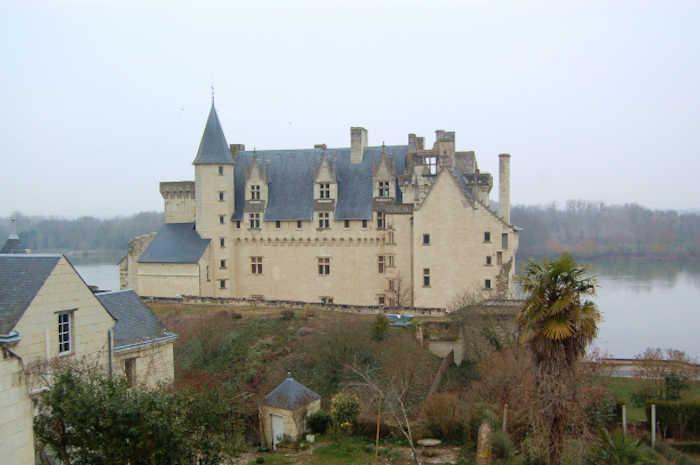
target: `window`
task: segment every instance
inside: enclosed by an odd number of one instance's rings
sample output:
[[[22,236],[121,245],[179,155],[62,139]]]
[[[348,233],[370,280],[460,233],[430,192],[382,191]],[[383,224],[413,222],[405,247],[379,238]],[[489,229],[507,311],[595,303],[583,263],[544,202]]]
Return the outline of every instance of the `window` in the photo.
[[[219,166],[218,169],[218,174],[221,176],[223,176],[224,172],[224,168],[223,166]]]
[[[485,279],[485,283],[484,285],[485,289],[491,289],[491,279]]]
[[[437,173],[437,157],[433,156],[432,156],[424,158],[425,162],[425,163],[429,168],[429,174],[432,175],[436,175]]]
[[[319,275],[323,275],[323,276],[331,274],[330,273],[330,258],[328,257],[319,257],[318,260],[318,269]]]
[[[388,282],[390,292],[391,291],[395,291],[396,289],[396,283],[394,279],[390,279]]]
[[[327,305],[332,304],[333,304],[333,297],[329,296],[321,296],[320,298],[321,304]]]
[[[253,200],[260,200],[260,185],[251,185],[250,188],[251,192],[250,193],[251,195],[250,199]]]
[[[484,232],[484,242],[486,243],[490,243],[491,241],[491,233],[487,231],[488,232]]]
[[[223,225],[224,223],[225,225],[225,216],[223,215],[219,215],[219,223]]]
[[[239,220],[237,220],[236,223],[236,228],[239,229],[240,229],[241,225],[241,221]]]
[[[225,279],[220,279],[219,282],[219,289],[226,289],[227,287],[227,280]]]
[[[281,221],[276,221],[275,223],[275,227],[278,229],[281,228]]]
[[[262,257],[260,256],[254,256],[252,257],[251,258],[251,273],[255,275],[261,275],[263,272],[263,268]]]
[[[430,234],[423,234],[423,239],[422,241],[423,245],[430,245]]]
[[[344,223],[344,227],[346,228],[350,228],[350,220],[345,220]]]
[[[72,312],[63,312],[58,314],[58,332],[59,354],[63,354],[71,352],[72,336]]]
[[[319,215],[319,229],[329,229],[330,227],[330,214],[327,212],[320,212]]]
[[[503,263],[503,255],[501,251],[499,251],[496,253],[497,261],[497,265],[502,265]]]
[[[221,237],[219,238],[220,248],[225,248],[225,239],[224,237]]]
[[[225,192],[223,191],[219,191],[219,201],[222,202],[225,200]]]
[[[206,269],[206,281],[209,282],[210,282],[209,267],[207,264]]]
[[[392,255],[388,255],[386,258],[387,267],[389,268],[393,268],[394,266],[394,256]]]
[[[297,229],[302,229],[302,221],[298,220],[297,223]]]
[[[502,233],[501,238],[501,247],[502,249],[507,250],[508,248],[508,234],[506,233]]]
[[[220,269],[226,269],[227,267],[227,263],[225,259],[221,259],[220,262]]]
[[[485,264],[488,266],[492,265],[492,256],[488,255],[490,256],[486,256],[486,260]]]
[[[366,229],[368,225],[368,221],[366,220],[362,220],[362,228],[365,228]]]
[[[393,231],[389,231],[387,235],[387,240],[389,244],[395,244],[395,240],[394,233]]]
[[[385,296],[382,294],[381,294],[377,296],[378,300],[378,305],[380,306],[384,306],[385,304]]]
[[[424,268],[423,271],[423,287],[430,287],[430,269],[428,268]]]
[[[260,229],[260,213],[249,213],[249,228],[252,229]]]
[[[386,257],[384,256],[378,256],[378,272],[380,273],[384,273],[385,269],[386,261]]]
[[[330,199],[330,184],[328,183],[320,183],[319,186],[320,199]]]
[[[388,181],[379,181],[378,184],[378,189],[379,197],[385,198],[389,198],[390,196],[390,182]]]
[[[129,387],[133,387],[136,383],[136,357],[131,357],[133,358],[128,358],[124,360],[124,370],[126,378],[127,384]]]
[[[385,229],[386,224],[385,213],[383,212],[377,212],[377,228],[381,230]]]

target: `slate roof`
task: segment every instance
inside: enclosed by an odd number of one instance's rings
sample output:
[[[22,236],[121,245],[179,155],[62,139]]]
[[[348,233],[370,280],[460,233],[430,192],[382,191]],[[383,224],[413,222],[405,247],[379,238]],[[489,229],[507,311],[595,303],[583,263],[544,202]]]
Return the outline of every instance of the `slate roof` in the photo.
[[[203,239],[195,229],[195,223],[167,223],[162,225],[154,238],[149,244],[139,258],[138,263],[197,263],[211,240]]]
[[[165,339],[174,339],[175,335],[169,332],[149,308],[144,305],[133,290],[123,290],[96,294],[97,298],[116,321],[114,329],[114,346],[115,350],[123,349],[136,344],[143,344]]]
[[[26,253],[26,248],[22,241],[18,237],[11,235],[0,250],[0,254],[22,254]]]
[[[332,165],[336,174],[338,192],[335,215],[336,220],[371,219],[373,199],[373,172],[381,157],[382,146],[365,147],[362,163],[351,164],[350,148],[246,151],[239,152],[235,166],[235,208],[233,220],[244,220],[246,194],[245,190],[246,174],[254,157],[265,166],[268,179],[268,201],[264,217],[264,221],[301,220],[313,220],[314,202],[314,175],[324,153]],[[394,163],[395,176],[403,173],[408,146],[385,146],[386,157]],[[395,198],[397,203],[401,203],[401,193],[397,183]]]
[[[215,108],[213,101],[196,156],[193,162],[194,165],[209,164],[233,164],[233,159]]]
[[[321,398],[320,395],[306,387],[294,379],[290,372],[286,379],[268,394],[263,400],[263,404],[272,407],[290,410],[295,410]]]
[[[0,256],[0,335],[10,333],[43,285],[61,258],[61,255],[28,254],[5,254]]]

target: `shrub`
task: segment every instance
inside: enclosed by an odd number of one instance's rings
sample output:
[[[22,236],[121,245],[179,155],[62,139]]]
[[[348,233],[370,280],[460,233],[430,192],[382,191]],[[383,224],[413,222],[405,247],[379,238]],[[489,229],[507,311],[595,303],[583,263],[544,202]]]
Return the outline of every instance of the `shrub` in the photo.
[[[676,465],[700,465],[700,462],[694,459],[680,451],[674,448],[663,442],[657,442],[656,446],[656,450],[666,459]]]
[[[355,424],[360,410],[360,405],[359,400],[356,395],[347,393],[340,392],[333,397],[331,401],[331,409],[330,413],[332,420],[334,426],[338,429],[350,433]]]
[[[293,319],[295,315],[293,310],[291,309],[285,309],[281,311],[281,318],[284,320],[291,320]]]
[[[648,403],[654,400],[657,400],[661,398],[661,394],[656,386],[650,386],[646,386],[635,392],[631,393],[631,402],[634,407],[644,407]]]
[[[660,425],[661,431],[668,435],[682,439],[685,433],[688,432],[695,434],[700,433],[700,401],[656,401],[656,417],[657,421]],[[649,402],[646,409],[647,421],[651,422],[651,405]]]
[[[265,462],[265,458],[262,456],[258,456],[255,461],[256,464],[263,464]]]
[[[618,431],[612,434],[602,428],[598,442],[591,450],[586,458],[587,463],[591,465],[652,465],[656,464],[656,460],[654,456],[640,444],[640,441],[632,439]]]
[[[329,426],[331,421],[331,417],[325,412],[320,410],[314,413],[313,413],[307,417],[307,424],[311,432],[315,434],[322,434],[326,432]]]
[[[462,404],[455,395],[447,393],[438,393],[427,399],[423,404],[421,410],[428,432],[435,437],[450,442],[463,442],[465,435],[465,413]]]
[[[390,327],[390,323],[387,317],[383,313],[378,313],[373,323],[372,328],[372,339],[376,341],[380,341],[385,339],[388,333]]]
[[[491,439],[492,453],[495,459],[500,459],[506,461],[510,459],[513,455],[514,451],[514,447],[510,439],[507,434],[501,431],[493,431],[491,435]]]

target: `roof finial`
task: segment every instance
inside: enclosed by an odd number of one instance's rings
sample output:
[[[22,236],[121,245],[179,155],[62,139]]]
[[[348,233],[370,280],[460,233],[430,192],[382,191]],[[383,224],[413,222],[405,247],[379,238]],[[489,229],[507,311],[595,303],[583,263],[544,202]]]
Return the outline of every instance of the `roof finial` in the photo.
[[[386,142],[382,141],[382,147],[381,154],[382,156],[385,155],[385,143]]]
[[[214,105],[215,101],[215,91],[213,83],[212,83],[210,87],[211,89],[211,98],[212,106]]]
[[[292,379],[292,376],[291,371],[288,371],[287,376],[288,379]]]
[[[10,230],[9,239],[18,239],[16,223],[16,218],[10,218]]]

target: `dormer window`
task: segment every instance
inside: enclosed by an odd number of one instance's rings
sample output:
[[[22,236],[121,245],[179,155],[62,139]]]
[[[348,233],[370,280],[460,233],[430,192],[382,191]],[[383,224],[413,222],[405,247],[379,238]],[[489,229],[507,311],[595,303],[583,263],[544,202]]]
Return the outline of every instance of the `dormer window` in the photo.
[[[319,229],[329,229],[330,227],[330,214],[327,212],[322,212],[320,213],[319,214]]]
[[[430,157],[425,157],[424,161],[425,163],[429,168],[429,174],[432,175],[436,175],[437,173],[437,157],[433,156],[428,156]]]
[[[260,213],[249,213],[249,225],[250,229],[260,229]]]
[[[252,185],[251,184],[250,189],[251,200],[260,200],[260,191],[261,193],[260,185]]]
[[[330,183],[319,183],[319,195],[320,199],[330,199]]]
[[[378,184],[378,191],[379,197],[385,198],[389,198],[391,196],[390,191],[390,182],[388,181],[379,181]]]
[[[386,225],[386,220],[385,213],[383,212],[377,212],[377,229],[381,230],[385,229]]]

